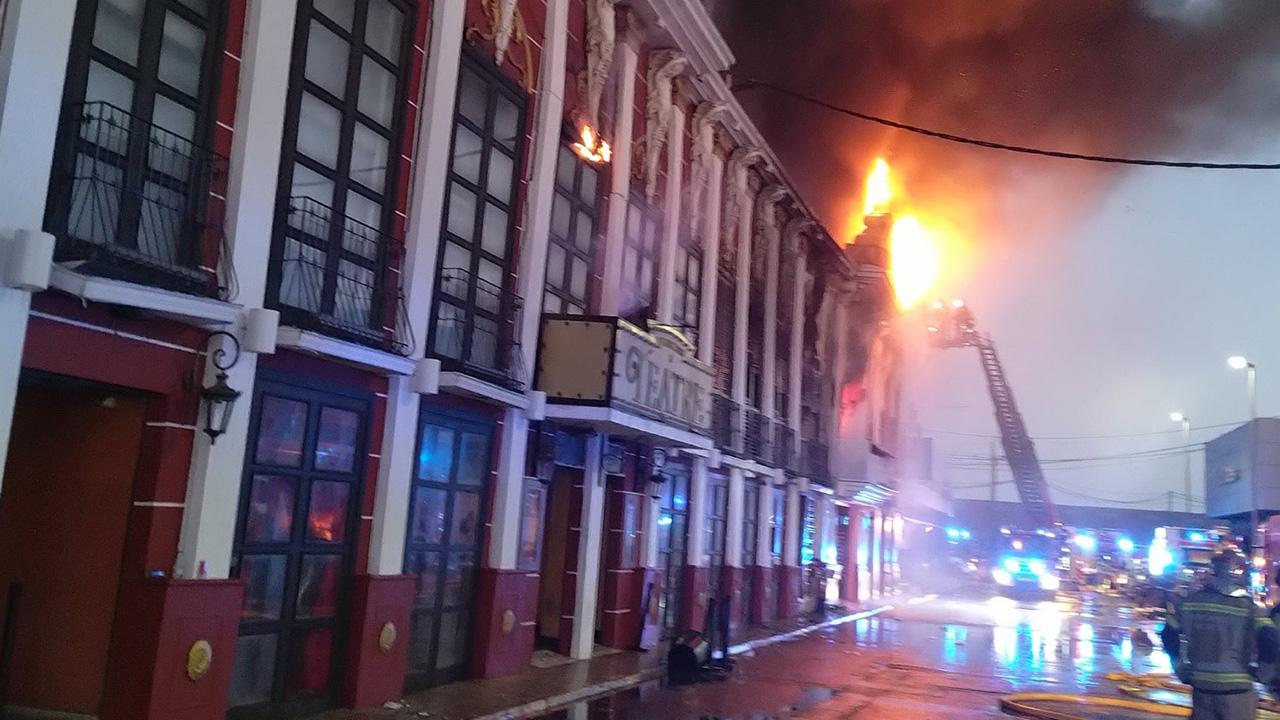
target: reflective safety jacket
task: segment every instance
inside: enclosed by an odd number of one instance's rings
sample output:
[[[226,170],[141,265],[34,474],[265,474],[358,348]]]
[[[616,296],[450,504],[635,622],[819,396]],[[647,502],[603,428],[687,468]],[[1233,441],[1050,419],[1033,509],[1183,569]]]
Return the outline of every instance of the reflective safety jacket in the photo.
[[[1178,607],[1175,627],[1180,632],[1181,648],[1178,677],[1198,691],[1213,693],[1232,693],[1252,690],[1253,678],[1249,668],[1256,658],[1256,633],[1271,620],[1259,612],[1248,594],[1228,594],[1221,588],[1211,586],[1190,594]]]

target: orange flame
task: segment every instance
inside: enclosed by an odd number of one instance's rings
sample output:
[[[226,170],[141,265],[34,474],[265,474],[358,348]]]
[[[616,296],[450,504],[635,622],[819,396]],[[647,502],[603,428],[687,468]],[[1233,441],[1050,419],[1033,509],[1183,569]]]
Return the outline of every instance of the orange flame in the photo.
[[[612,153],[610,145],[602,140],[592,128],[584,123],[580,134],[581,140],[574,143],[572,147],[577,154],[590,162],[600,164],[610,162]]]
[[[890,178],[890,167],[883,158],[876,158],[866,182],[863,215],[880,215],[888,212],[889,204],[892,199],[893,193]]]
[[[935,232],[928,228],[914,215],[905,215],[894,222],[890,235],[890,273],[898,307],[903,310],[908,309],[921,300],[938,279],[941,263],[941,254]]]

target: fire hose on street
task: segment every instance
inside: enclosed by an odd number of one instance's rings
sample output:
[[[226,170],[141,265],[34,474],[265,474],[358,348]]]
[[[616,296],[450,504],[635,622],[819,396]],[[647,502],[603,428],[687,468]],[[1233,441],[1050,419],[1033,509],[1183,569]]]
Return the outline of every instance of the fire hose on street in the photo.
[[[1115,697],[1039,692],[1012,693],[1001,697],[999,703],[1000,710],[1007,714],[1040,720],[1136,720],[1143,718],[1189,717],[1191,710],[1190,689],[1171,676],[1162,674],[1134,675],[1126,673],[1111,673],[1106,676],[1108,680],[1115,682],[1118,690],[1129,697]],[[1280,705],[1263,696],[1257,715],[1258,720],[1280,720]]]

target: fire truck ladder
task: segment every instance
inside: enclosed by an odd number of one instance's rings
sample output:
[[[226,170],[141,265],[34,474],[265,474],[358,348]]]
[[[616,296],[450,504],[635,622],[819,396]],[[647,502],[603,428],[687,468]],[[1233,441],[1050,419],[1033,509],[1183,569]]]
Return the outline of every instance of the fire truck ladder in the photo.
[[[1034,446],[1015,401],[993,343],[989,337],[975,333],[973,344],[978,348],[1000,432],[1004,453],[1022,502],[1034,522],[1043,527],[1049,527],[1059,522]]]

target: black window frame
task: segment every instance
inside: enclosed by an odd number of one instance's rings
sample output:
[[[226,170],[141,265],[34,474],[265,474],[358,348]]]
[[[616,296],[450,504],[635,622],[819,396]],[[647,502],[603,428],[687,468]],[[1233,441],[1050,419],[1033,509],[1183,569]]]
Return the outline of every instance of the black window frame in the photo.
[[[624,251],[621,278],[621,288],[635,293],[634,298],[628,298],[624,308],[624,314],[630,317],[652,318],[656,316],[664,230],[661,213],[647,202],[639,190],[633,189],[627,202],[627,216],[623,234]],[[648,280],[649,291],[647,296],[641,293],[644,262],[647,258],[651,262],[652,272]],[[633,275],[627,275],[627,250],[635,250],[637,260]],[[632,231],[632,217],[638,217],[639,229],[634,238]],[[650,248],[644,248],[648,237]],[[646,234],[647,229],[652,234]]]
[[[436,274],[427,339],[427,355],[440,359],[444,366],[469,372],[508,386],[517,386],[521,379],[508,376],[511,364],[509,353],[514,311],[522,304],[510,289],[515,259],[517,216],[523,201],[520,194],[521,170],[526,150],[528,96],[519,85],[506,76],[475,48],[463,46],[450,135],[450,154],[436,263]],[[454,151],[459,127],[463,127],[480,138],[481,156],[477,181],[472,181],[459,174],[454,167]],[[470,241],[449,231],[449,214],[454,187],[460,187],[474,194],[476,200]],[[489,157],[495,150],[511,157],[513,162],[509,201],[504,203],[488,193]],[[469,71],[486,84],[485,126],[481,127],[466,117],[462,105],[463,77]],[[507,214],[504,255],[498,256],[483,248],[484,211],[490,202]],[[458,358],[439,351],[441,310],[445,304],[461,312],[462,332]],[[496,325],[495,350],[492,366],[471,362],[477,317]],[[497,101],[500,96],[511,102],[516,108],[516,134],[509,149],[494,134]],[[489,283],[478,276],[481,260],[497,264],[501,268],[502,286],[486,290],[498,296],[495,309],[484,308],[478,299],[481,283]],[[445,254],[450,242],[469,252],[469,267],[464,269],[445,267]],[[448,285],[461,286],[467,297],[460,297],[447,289]]]
[[[310,326],[310,317],[335,318],[340,264],[347,261],[372,274],[370,315],[364,328],[352,327],[351,340],[366,341],[376,337],[388,322],[394,325],[393,309],[379,305],[378,298],[386,297],[392,268],[399,271],[403,241],[392,236],[399,194],[399,162],[404,152],[404,129],[417,5],[406,0],[384,0],[403,13],[399,58],[391,60],[367,44],[366,27],[371,0],[354,0],[352,27],[348,30],[315,7],[315,0],[299,0],[292,36],[292,46],[268,278],[268,304],[281,310],[290,322]],[[317,311],[284,304],[282,297],[286,246],[291,240],[325,255],[324,277]],[[335,168],[331,169],[298,149],[302,98],[309,94],[340,113],[339,142]],[[348,43],[346,78],[341,100],[306,76],[307,51],[314,22]],[[388,140],[383,190],[379,193],[350,176],[356,122]],[[393,74],[396,84],[390,129],[359,109],[359,85],[363,63],[370,60]],[[333,182],[333,194],[328,205],[308,196],[293,196],[294,175],[297,164]],[[373,227],[346,214],[351,191],[380,206],[379,226]],[[310,226],[326,226],[326,238],[309,233],[290,220],[297,213],[311,216]],[[351,249],[351,239],[363,244],[364,252]],[[334,326],[321,321],[315,329],[334,330]]]
[[[553,204],[549,233],[549,244],[544,289],[546,295],[556,298],[561,307],[549,310],[544,297],[543,313],[587,315],[594,305],[598,252],[598,226],[600,202],[604,176],[596,165],[580,157],[571,147],[572,139],[567,137],[558,150],[555,175],[553,203],[563,197],[568,204],[568,225],[564,238],[555,231],[555,208]],[[575,297],[572,291],[572,271],[575,259],[583,261],[586,266],[586,281],[582,298]],[[563,265],[560,269],[561,284],[557,285],[551,281],[552,259],[550,249],[553,245],[563,251]],[[580,248],[575,241],[579,220],[584,214],[590,223],[587,248]],[[595,175],[595,189],[589,203],[582,195],[583,178],[588,172]],[[574,164],[571,185],[566,188],[562,181],[560,164],[567,160]]]
[[[703,280],[704,258],[701,246],[694,237],[682,236],[676,247],[676,262],[673,276],[672,321],[676,324],[697,347],[701,333],[700,316],[703,299]],[[689,299],[690,293],[694,296],[691,305]]]
[[[47,230],[62,239],[69,231],[73,199],[71,190],[79,153],[91,143],[69,129],[78,128],[86,112],[89,70],[95,62],[133,82],[131,104],[127,109],[101,103],[114,117],[127,113],[129,145],[123,154],[108,152],[103,154],[120,170],[123,182],[113,241],[106,244],[135,255],[139,225],[143,222],[143,187],[149,182],[186,195],[189,201],[200,202],[199,208],[187,208],[188,213],[208,210],[203,201],[215,176],[226,172],[225,158],[215,158],[209,151],[216,125],[216,105],[220,92],[221,66],[228,24],[226,3],[212,2],[204,14],[179,0],[144,0],[136,64],[132,64],[93,44],[100,0],[77,0],[62,94],[59,127],[44,223]],[[195,97],[159,78],[165,20],[169,12],[205,32],[199,86]],[[190,144],[185,149],[190,155],[189,177],[185,180],[150,167],[149,154],[157,143],[151,130],[158,127],[173,139],[180,138]],[[193,137],[185,138],[177,131],[153,123],[157,95],[194,113]],[[203,282],[200,252],[202,237],[183,248],[170,269],[189,276],[174,289],[194,290]],[[130,280],[160,280],[158,275],[126,276]],[[136,135],[149,133],[148,142],[134,142]],[[162,280],[156,284],[171,286]]]

